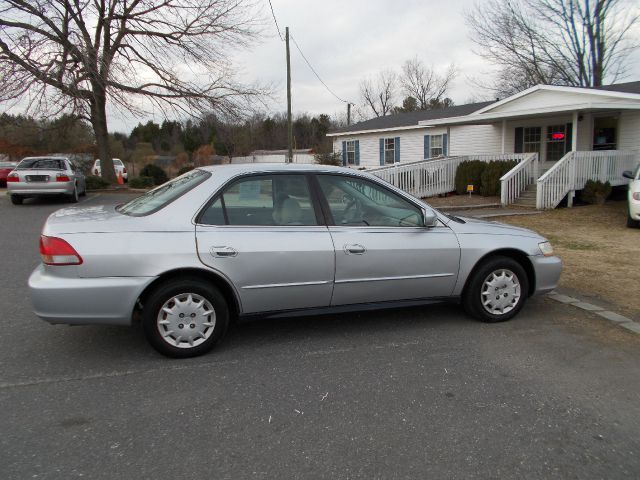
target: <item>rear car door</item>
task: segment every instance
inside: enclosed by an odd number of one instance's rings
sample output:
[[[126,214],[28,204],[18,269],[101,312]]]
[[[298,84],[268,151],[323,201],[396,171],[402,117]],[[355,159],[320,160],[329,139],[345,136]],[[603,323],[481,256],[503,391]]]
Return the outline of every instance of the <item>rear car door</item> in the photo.
[[[322,174],[316,176],[325,209],[329,211],[330,223],[329,229],[336,248],[336,269],[332,305],[340,305],[384,301],[407,300],[450,296],[456,283],[460,257],[460,248],[455,234],[443,224],[433,227],[425,227],[422,209],[399,195],[373,181],[358,176]]]
[[[203,263],[227,277],[233,284],[240,297],[243,313],[248,313],[328,306],[331,298],[334,272],[334,248],[328,229],[323,223],[319,205],[312,199],[310,186],[307,176],[302,174],[275,174],[253,174],[236,179],[222,188],[197,217],[196,234],[198,254]]]

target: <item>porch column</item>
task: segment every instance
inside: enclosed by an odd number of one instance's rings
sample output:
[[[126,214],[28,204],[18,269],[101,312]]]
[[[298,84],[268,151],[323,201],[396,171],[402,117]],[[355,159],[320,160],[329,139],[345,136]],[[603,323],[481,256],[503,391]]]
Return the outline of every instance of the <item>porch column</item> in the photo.
[[[572,141],[571,150],[575,152],[576,150],[577,152],[578,129],[578,115],[579,117],[578,111],[574,111],[573,113],[572,122]]]
[[[501,153],[504,154],[507,152],[505,151],[506,137],[507,123],[506,119],[502,119],[502,130],[501,149]]]

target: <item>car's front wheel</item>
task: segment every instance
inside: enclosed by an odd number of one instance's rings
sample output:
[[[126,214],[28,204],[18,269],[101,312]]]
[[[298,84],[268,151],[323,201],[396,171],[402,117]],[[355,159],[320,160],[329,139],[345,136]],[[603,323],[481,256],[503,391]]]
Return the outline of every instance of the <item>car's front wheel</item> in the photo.
[[[229,310],[224,297],[216,287],[202,280],[195,278],[178,278],[162,284],[156,288],[146,300],[143,309],[143,328],[147,339],[157,351],[167,356],[178,358],[185,358],[201,355],[209,351],[226,332],[229,322]]]
[[[528,293],[528,279],[525,270],[518,262],[511,258],[503,256],[495,256],[487,259],[475,270],[463,294],[463,305],[467,313],[484,322],[499,322],[511,319],[521,310],[526,301]]]
[[[12,204],[16,205],[20,205],[22,204],[24,199],[21,196],[13,194],[9,197],[11,197],[11,200]]]

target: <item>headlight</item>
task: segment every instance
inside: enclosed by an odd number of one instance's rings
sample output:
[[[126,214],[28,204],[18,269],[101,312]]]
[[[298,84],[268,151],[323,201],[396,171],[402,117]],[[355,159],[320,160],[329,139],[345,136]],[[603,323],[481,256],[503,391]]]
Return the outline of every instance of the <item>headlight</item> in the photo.
[[[552,256],[553,254],[553,248],[550,243],[551,242],[547,241],[545,242],[539,243],[539,248],[543,255],[546,256]]]

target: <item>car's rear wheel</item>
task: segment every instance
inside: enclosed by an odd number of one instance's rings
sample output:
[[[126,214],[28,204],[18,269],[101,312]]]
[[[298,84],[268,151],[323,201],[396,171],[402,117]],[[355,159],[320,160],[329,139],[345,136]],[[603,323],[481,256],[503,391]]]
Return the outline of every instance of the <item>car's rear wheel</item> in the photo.
[[[502,256],[495,256],[487,259],[475,270],[463,294],[463,305],[467,313],[483,322],[499,322],[511,319],[521,310],[526,301],[528,293],[528,279],[524,268],[514,259]]]
[[[71,203],[78,203],[79,199],[78,188],[75,184],[73,192],[70,194],[68,198]]]
[[[196,278],[178,278],[162,284],[154,290],[146,300],[143,310],[143,328],[147,339],[158,352],[171,357],[184,358],[201,355],[211,350],[216,343],[226,332],[229,322],[229,312],[227,304],[223,296],[215,286]]]
[[[11,200],[12,204],[16,205],[20,205],[22,204],[24,199],[21,196],[13,194],[9,197],[11,197]]]
[[[627,227],[632,228],[640,228],[640,221],[636,220],[635,220],[631,217],[630,213],[628,213],[627,220]]]

